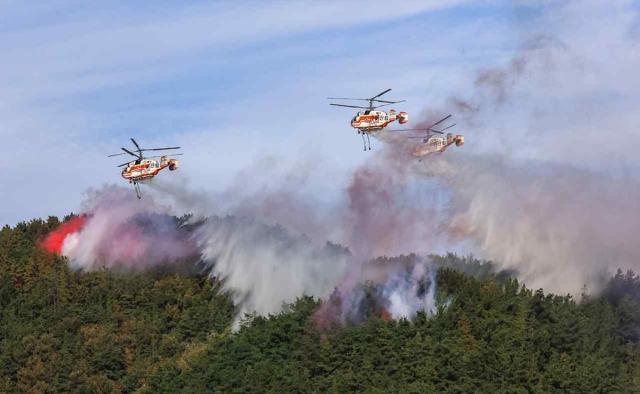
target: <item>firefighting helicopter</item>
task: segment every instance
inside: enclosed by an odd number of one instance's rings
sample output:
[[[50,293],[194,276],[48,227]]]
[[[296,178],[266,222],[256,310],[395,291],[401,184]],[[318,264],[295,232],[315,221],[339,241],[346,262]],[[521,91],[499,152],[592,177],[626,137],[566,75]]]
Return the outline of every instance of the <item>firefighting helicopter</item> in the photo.
[[[142,149],[134,139],[130,138],[135,148],[131,150],[122,147],[121,149],[125,153],[119,153],[106,156],[111,157],[125,155],[131,155],[136,159],[119,165],[116,167],[125,167],[121,172],[122,177],[132,183],[138,199],[142,198],[139,183],[150,181],[154,177],[162,170],[168,167],[170,171],[175,171],[179,166],[179,161],[173,158],[169,158],[164,155],[158,156],[144,157],[142,152],[151,151],[159,151],[180,149],[180,147],[148,148]],[[173,156],[182,155],[182,153],[177,153]]]
[[[405,112],[396,112],[393,108],[388,112],[376,110],[378,108],[398,103],[404,102],[406,100],[394,101],[380,100],[379,97],[392,90],[388,89],[370,98],[354,98],[328,97],[329,100],[344,100],[365,101],[369,102],[368,106],[349,105],[336,103],[330,103],[330,105],[343,107],[364,109],[364,111],[358,111],[351,121],[351,126],[357,129],[362,136],[364,146],[364,150],[371,149],[370,139],[369,134],[378,132],[383,129],[392,122],[396,120],[401,124],[408,122],[408,114]],[[374,103],[385,103],[380,105],[374,105]]]
[[[464,143],[464,135],[448,133],[444,137],[444,131],[450,129],[456,125],[455,123],[442,129],[438,130],[434,128],[451,118],[451,113],[433,124],[425,128],[390,130],[391,131],[419,131],[424,133],[424,135],[414,136],[413,135],[406,137],[412,139],[422,139],[422,143],[417,146],[412,152],[413,156],[422,157],[434,153],[442,153],[451,145],[462,146]],[[431,133],[439,134],[441,135],[435,135]]]

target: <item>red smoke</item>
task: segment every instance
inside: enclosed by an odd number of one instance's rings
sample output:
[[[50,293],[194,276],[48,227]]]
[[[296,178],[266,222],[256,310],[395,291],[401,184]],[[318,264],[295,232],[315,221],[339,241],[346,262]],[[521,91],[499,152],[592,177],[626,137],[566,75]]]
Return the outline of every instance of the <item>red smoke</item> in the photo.
[[[52,231],[40,242],[39,247],[51,253],[61,254],[61,250],[65,239],[68,235],[79,231],[84,225],[87,219],[86,215],[81,215],[79,216],[75,216],[68,220],[60,224],[57,228]]]

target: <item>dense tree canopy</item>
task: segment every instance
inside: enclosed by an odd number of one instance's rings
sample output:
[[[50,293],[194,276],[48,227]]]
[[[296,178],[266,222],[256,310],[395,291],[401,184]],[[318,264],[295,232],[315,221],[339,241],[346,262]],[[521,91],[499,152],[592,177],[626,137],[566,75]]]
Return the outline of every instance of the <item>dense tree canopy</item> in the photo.
[[[70,270],[65,259],[36,248],[37,241],[60,222],[52,217],[45,221],[38,220],[0,229],[0,392],[357,392],[640,392],[640,277],[631,272],[618,272],[599,297],[584,295],[582,300],[530,290],[505,273],[492,274],[489,266],[470,258],[463,259],[452,255],[433,258],[441,267],[437,277],[440,308],[432,317],[420,312],[413,321],[384,319],[373,313],[365,322],[327,330],[319,330],[311,317],[321,301],[303,295],[282,313],[265,317],[248,315],[237,332],[231,331],[235,308],[216,282],[201,272],[179,265],[132,273],[108,271],[82,272]]]

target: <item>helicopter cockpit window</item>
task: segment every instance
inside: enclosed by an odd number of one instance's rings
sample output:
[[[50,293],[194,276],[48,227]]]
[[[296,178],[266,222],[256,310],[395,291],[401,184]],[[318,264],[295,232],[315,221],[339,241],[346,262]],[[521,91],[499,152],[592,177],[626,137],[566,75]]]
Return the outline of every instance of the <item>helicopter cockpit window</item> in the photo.
[[[366,110],[364,113],[365,115],[369,115],[370,114],[370,110]]]

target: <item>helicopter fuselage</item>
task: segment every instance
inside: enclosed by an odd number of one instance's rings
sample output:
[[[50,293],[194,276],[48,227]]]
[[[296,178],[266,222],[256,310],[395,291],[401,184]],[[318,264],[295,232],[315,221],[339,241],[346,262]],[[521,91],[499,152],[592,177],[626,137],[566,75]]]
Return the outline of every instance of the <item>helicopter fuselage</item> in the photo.
[[[149,180],[157,175],[162,170],[168,167],[171,172],[178,168],[179,164],[178,160],[169,158],[162,156],[159,160],[149,159],[145,159],[133,161],[126,167],[123,170],[121,174],[124,179],[135,183]]]
[[[376,110],[366,110],[364,111],[359,111],[351,122],[351,126],[356,129],[361,133],[372,133],[381,130],[391,123],[397,120],[401,124],[408,122],[408,114],[405,112],[401,112],[397,113],[394,109],[388,112]]]
[[[426,137],[423,141],[423,143],[418,145],[414,150],[412,154],[417,157],[421,157],[429,154],[436,153],[441,153],[445,151],[450,145],[454,144],[457,146],[462,146],[464,143],[464,136],[456,134],[447,134],[446,137],[433,135]]]

